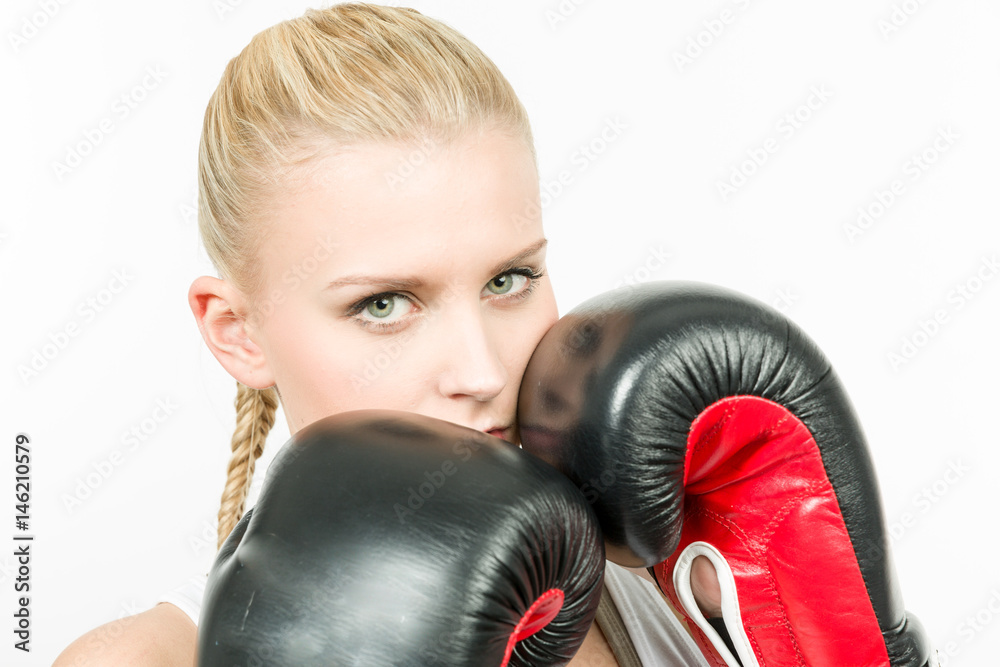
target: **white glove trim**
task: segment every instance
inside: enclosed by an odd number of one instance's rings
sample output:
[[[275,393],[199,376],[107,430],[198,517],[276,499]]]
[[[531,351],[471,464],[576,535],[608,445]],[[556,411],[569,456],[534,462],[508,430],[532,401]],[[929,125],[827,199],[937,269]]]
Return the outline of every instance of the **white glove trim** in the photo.
[[[686,613],[705,634],[723,659],[731,667],[739,667],[741,661],[744,667],[760,667],[743,627],[734,577],[728,563],[720,552],[710,544],[701,541],[691,543],[679,556],[672,574],[674,588]],[[722,617],[740,660],[738,663],[719,635],[706,619],[699,608],[691,587],[691,566],[696,556],[706,556],[713,564],[720,584]]]

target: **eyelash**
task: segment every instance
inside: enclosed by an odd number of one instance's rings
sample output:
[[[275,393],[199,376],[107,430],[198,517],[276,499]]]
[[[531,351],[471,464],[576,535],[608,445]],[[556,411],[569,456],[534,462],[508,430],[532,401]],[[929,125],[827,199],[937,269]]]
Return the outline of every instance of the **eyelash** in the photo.
[[[395,296],[409,300],[408,296],[395,292],[383,292],[368,296],[353,304],[349,309],[347,314],[357,320],[365,328],[380,332],[389,332],[398,327],[398,323],[384,324],[360,319],[355,317],[371,303],[382,298]],[[497,277],[509,275],[521,275],[531,279],[526,287],[515,295],[511,296],[500,295],[498,298],[515,302],[528,297],[535,289],[537,280],[545,275],[545,271],[537,270],[527,267],[519,267],[493,277],[491,281]]]

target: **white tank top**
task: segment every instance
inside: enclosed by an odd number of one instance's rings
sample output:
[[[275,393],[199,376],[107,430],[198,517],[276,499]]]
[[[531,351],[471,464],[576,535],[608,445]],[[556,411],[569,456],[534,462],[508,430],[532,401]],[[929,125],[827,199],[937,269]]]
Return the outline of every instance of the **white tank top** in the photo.
[[[655,585],[622,567],[607,561],[605,573],[605,584],[623,622],[642,665],[652,667],[709,667],[699,648],[676,617]]]

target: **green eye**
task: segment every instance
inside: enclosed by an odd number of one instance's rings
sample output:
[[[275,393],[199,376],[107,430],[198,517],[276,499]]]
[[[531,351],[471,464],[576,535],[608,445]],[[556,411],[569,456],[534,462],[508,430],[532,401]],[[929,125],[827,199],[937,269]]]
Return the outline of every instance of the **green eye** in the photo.
[[[524,277],[512,273],[508,273],[493,278],[487,285],[487,289],[494,294],[502,295],[510,292],[514,285],[515,278],[520,277],[524,280]]]
[[[394,300],[390,297],[380,297],[369,302],[365,310],[374,317],[379,319],[383,319],[389,316],[394,311]]]

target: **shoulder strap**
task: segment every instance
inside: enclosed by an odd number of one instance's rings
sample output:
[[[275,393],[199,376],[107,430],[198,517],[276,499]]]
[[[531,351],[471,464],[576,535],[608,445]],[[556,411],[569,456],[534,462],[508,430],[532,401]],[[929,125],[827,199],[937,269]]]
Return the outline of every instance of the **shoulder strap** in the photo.
[[[614,603],[605,584],[603,588],[595,619],[607,640],[620,667],[643,667],[640,659],[631,641],[621,616]]]

